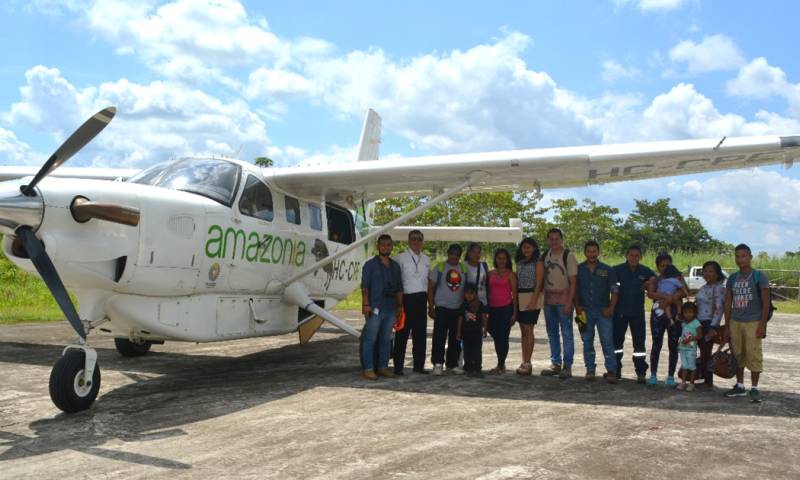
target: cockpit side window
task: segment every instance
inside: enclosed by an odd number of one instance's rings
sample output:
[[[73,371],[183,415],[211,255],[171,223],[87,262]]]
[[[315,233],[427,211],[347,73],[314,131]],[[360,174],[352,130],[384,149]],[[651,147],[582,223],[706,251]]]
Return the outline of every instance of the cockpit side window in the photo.
[[[285,203],[286,219],[288,223],[299,225],[301,224],[300,205],[298,199],[291,197],[287,195],[285,198]]]
[[[273,202],[271,192],[267,186],[253,175],[248,175],[239,203],[239,209],[242,214],[248,216],[258,218],[263,220],[272,221],[274,217]]]

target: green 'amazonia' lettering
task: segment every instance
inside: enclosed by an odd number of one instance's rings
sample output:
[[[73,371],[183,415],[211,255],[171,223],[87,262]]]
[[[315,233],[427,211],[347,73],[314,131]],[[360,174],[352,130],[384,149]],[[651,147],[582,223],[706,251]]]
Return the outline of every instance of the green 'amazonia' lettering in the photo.
[[[284,239],[270,234],[263,234],[263,238],[256,232],[248,233],[241,229],[235,229],[231,227],[224,229],[218,225],[211,225],[208,230],[209,237],[205,245],[205,255],[210,258],[229,259],[233,260],[240,259],[250,262],[285,264],[297,266],[302,266],[305,260],[306,246],[305,242],[301,240]]]

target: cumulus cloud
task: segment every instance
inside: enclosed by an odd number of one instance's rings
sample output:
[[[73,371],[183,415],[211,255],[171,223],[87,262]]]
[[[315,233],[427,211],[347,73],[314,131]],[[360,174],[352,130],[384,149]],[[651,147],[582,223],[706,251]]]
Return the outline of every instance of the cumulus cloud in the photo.
[[[691,40],[682,41],[669,50],[669,57],[673,62],[684,64],[688,74],[693,75],[715,71],[735,69],[745,63],[744,57],[731,38],[721,34],[705,36],[699,44]]]
[[[548,74],[529,69],[520,54],[532,43],[528,36],[512,31],[492,44],[479,45],[465,51],[456,50],[443,54],[428,54],[409,59],[393,60],[384,50],[355,51],[343,56],[320,60],[306,65],[307,76],[317,84],[320,97],[325,103],[344,113],[359,116],[369,107],[392,114],[385,116],[385,125],[411,141],[416,146],[435,152],[456,152],[516,148],[527,146],[560,145],[598,141],[601,136],[589,129],[581,111],[581,99],[558,86]]]
[[[605,60],[602,65],[602,78],[605,82],[610,83],[620,80],[633,79],[638,78],[641,72],[638,68],[632,66],[628,67],[624,66],[618,62],[613,60]]]
[[[618,6],[626,6],[630,5],[634,6],[643,13],[652,13],[656,12],[661,13],[676,10],[682,7],[691,0],[615,0],[615,4]]]
[[[38,164],[38,158],[31,158],[31,154],[29,146],[25,143],[19,140],[13,132],[0,127],[0,163],[17,165],[28,164]]]
[[[14,123],[22,122],[50,133],[58,144],[94,112],[109,105],[117,105],[119,113],[113,122],[75,160],[75,165],[88,165],[126,167],[143,167],[170,157],[191,154],[218,154],[233,155],[242,147],[248,158],[257,156],[269,146],[265,122],[241,100],[224,102],[201,91],[162,81],[139,85],[126,79],[103,83],[95,87],[77,88],[61,75],[58,69],[36,66],[26,73],[26,85],[21,88],[21,101],[14,104],[4,117],[7,122]]]
[[[788,81],[786,73],[781,68],[772,66],[762,56],[741,67],[736,78],[727,83],[727,89],[729,93],[736,96],[763,99],[775,96],[782,97],[786,99],[792,112],[795,116],[800,117],[800,83],[793,84]]]

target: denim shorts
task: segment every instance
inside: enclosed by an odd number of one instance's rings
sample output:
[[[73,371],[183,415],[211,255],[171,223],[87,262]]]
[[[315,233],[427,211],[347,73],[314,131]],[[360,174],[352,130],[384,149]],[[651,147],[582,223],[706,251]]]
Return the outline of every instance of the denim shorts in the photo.
[[[681,367],[685,370],[689,370],[692,371],[696,369],[696,350],[680,349],[679,351],[681,363]]]

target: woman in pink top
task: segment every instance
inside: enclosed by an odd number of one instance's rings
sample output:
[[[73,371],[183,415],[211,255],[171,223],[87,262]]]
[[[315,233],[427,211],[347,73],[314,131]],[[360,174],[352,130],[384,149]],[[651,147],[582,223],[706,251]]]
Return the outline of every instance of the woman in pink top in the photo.
[[[511,327],[516,322],[517,308],[517,276],[512,270],[511,256],[507,250],[501,248],[496,251],[494,257],[494,269],[489,274],[489,288],[488,297],[489,315],[488,330],[493,338],[498,361],[497,366],[489,372],[495,374],[502,374],[506,372],[505,362],[509,348],[509,338]]]

